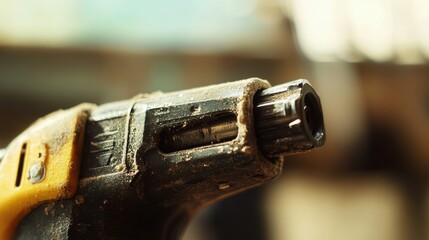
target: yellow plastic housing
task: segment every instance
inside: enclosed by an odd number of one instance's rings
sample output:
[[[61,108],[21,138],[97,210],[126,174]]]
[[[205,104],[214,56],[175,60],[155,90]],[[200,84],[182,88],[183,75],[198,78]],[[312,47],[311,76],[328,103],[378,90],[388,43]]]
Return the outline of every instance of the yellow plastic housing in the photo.
[[[71,109],[57,111],[39,120],[31,126],[14,140],[7,148],[3,159],[0,163],[0,239],[9,239],[13,238],[16,228],[20,220],[34,208],[44,202],[62,199],[71,198],[75,195],[78,184],[80,161],[83,144],[85,124],[88,113],[94,106],[89,104],[82,104]],[[29,170],[33,166],[32,172]]]

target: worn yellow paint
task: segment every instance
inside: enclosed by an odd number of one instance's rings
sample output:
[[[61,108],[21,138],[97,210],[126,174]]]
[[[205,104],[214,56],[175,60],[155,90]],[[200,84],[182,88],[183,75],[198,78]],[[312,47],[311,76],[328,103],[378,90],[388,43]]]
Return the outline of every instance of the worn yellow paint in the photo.
[[[4,158],[0,163],[0,239],[11,239],[20,220],[34,208],[44,202],[73,197],[77,191],[81,153],[83,147],[84,131],[87,113],[93,106],[89,104],[83,104],[68,110],[61,110],[53,113],[39,120],[31,126],[11,143],[6,150]],[[46,169],[44,179],[40,182],[32,184],[27,177],[31,165],[37,162],[42,162]],[[21,179],[17,179],[21,157],[23,159]],[[25,152],[21,153],[24,143],[27,146]]]

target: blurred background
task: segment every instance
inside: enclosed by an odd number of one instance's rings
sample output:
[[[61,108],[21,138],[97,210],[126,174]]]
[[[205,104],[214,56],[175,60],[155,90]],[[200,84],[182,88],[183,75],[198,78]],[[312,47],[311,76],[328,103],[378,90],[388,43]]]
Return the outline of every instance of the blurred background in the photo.
[[[193,221],[184,236],[184,240],[253,239],[292,240],[429,239],[429,147],[428,143],[429,123],[429,0],[191,0],[174,1],[160,0],[130,1],[108,0],[29,0],[25,1],[1,0],[0,6],[0,146],[5,146],[34,120],[60,108],[68,108],[82,102],[102,103],[129,98],[142,92],[179,90],[258,76],[277,84],[300,78],[308,78],[322,97],[327,133],[326,147],[302,156],[294,156],[286,159],[283,177],[274,182],[227,199],[201,212]]]

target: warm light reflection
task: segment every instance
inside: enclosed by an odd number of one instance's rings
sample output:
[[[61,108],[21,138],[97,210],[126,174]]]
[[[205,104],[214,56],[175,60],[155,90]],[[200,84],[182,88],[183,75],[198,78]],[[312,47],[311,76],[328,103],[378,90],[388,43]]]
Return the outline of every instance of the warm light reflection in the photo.
[[[64,45],[71,41],[75,36],[78,22],[74,10],[77,6],[74,1],[67,0],[63,1],[45,0],[34,0],[22,1],[4,0],[0,2],[0,42],[12,44],[41,44],[55,46]]]
[[[340,56],[345,56],[348,47],[347,44],[347,33],[345,30],[341,15],[343,14],[340,7],[335,0],[298,0],[291,2],[291,8],[298,36],[298,40],[304,51],[310,58],[319,61],[332,61],[336,59]]]
[[[383,62],[387,61],[405,64],[416,64],[424,62],[423,55],[429,56],[429,2],[425,0],[284,0],[286,8],[285,13],[292,12],[292,18],[296,25],[298,40],[303,52],[311,59],[317,61],[333,61],[340,60],[353,61],[358,60],[361,55],[372,61]]]
[[[425,0],[413,0],[411,3],[413,14],[412,13],[413,18],[413,22],[416,29],[417,34],[418,38],[418,41],[422,49],[425,54],[426,58],[429,58],[429,1]]]
[[[365,60],[380,62],[393,62],[403,64],[414,64],[423,63],[429,56],[429,1],[425,0],[242,0],[235,1],[215,0],[202,1],[196,0],[171,1],[165,0],[132,0],[125,2],[117,0],[74,1],[36,0],[21,1],[3,0],[0,4],[0,44],[6,45],[80,47],[115,48],[151,51],[167,50],[219,52],[242,50],[274,55],[280,53],[279,49],[287,45],[287,37],[279,37],[285,29],[284,18],[291,18],[295,26],[298,42],[305,55],[316,61],[342,61],[353,62]],[[278,12],[283,5],[283,16]]]

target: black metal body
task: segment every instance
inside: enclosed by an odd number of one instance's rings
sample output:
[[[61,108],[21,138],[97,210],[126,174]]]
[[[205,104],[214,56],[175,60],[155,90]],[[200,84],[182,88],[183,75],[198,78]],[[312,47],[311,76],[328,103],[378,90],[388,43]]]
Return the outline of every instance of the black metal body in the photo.
[[[82,158],[79,188],[75,198],[41,205],[30,213],[21,223],[16,234],[16,239],[175,239],[179,237],[188,220],[196,210],[213,201],[239,191],[261,184],[278,176],[281,171],[282,160],[267,160],[261,153],[258,147],[253,122],[253,97],[257,91],[270,87],[267,82],[257,79],[246,80],[168,94],[153,95],[100,106],[91,115],[87,122],[84,151]],[[186,136],[194,137],[199,134],[197,128],[206,129],[208,125],[222,128],[224,120],[228,119],[229,129],[235,129],[232,134],[228,129],[228,137],[224,138],[222,134],[214,134],[202,131],[196,144],[190,143]],[[183,141],[171,148],[173,136],[182,136]],[[236,120],[231,128],[230,119]]]

